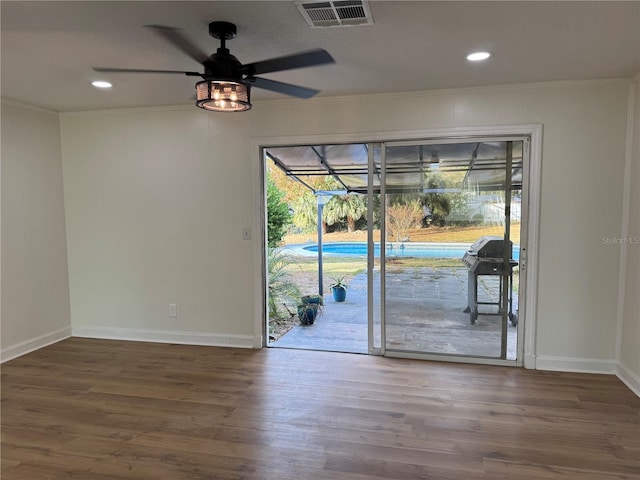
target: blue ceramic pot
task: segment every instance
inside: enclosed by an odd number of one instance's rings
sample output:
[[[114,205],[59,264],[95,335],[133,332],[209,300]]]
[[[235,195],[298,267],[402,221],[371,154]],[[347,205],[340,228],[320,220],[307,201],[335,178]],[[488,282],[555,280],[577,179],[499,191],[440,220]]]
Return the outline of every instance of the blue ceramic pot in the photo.
[[[344,302],[346,299],[346,288],[342,287],[333,287],[332,289],[333,297],[335,302]]]

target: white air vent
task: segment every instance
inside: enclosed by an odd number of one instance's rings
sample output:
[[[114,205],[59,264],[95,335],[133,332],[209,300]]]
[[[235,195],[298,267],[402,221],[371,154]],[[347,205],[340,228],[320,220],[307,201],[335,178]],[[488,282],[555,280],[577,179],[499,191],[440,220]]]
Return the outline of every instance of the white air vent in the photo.
[[[297,1],[296,3],[299,10],[306,22],[313,28],[365,25],[373,24],[370,10],[366,0],[335,0],[331,1]]]

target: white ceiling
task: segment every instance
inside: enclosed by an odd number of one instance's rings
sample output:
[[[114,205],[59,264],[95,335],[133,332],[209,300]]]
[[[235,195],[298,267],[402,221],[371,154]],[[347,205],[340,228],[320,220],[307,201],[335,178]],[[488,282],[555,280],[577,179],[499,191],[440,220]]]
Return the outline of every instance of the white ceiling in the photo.
[[[157,24],[183,28],[196,45],[213,54],[219,43],[208,35],[208,23],[217,19],[237,23],[238,36],[226,45],[242,64],[320,47],[332,53],[337,64],[263,75],[270,78],[322,90],[321,96],[424,90],[547,81],[632,77],[640,72],[640,1],[564,2],[484,2],[370,1],[374,25],[357,27],[312,29],[304,22],[293,1],[217,1],[201,2],[179,1],[97,1],[43,2],[1,1],[1,95],[6,98],[59,111],[188,104],[193,100],[195,78],[177,75],[119,74],[97,74],[91,66],[183,70],[201,70],[195,62],[142,25]],[[474,50],[490,50],[495,56],[480,65],[465,61],[465,55]],[[89,86],[90,80],[109,79],[115,87],[105,92]],[[254,89],[254,100],[288,98],[281,95]]]

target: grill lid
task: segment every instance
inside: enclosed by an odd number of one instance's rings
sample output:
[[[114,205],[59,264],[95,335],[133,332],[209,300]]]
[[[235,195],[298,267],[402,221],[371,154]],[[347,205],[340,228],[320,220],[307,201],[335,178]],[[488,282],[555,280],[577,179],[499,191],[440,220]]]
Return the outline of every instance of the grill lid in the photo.
[[[471,245],[469,252],[470,255],[486,258],[504,258],[504,238],[499,236],[482,236]],[[513,245],[510,240],[508,248],[509,253],[508,257],[511,259],[513,250]]]

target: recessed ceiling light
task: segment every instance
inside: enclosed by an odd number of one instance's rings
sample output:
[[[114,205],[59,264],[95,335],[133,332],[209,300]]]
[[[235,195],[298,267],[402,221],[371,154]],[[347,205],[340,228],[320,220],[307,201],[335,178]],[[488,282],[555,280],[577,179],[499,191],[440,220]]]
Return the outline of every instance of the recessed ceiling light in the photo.
[[[104,81],[94,81],[90,83],[94,86],[94,87],[106,89],[106,88],[110,88],[113,86],[110,82]]]
[[[491,53],[482,51],[478,51],[480,52],[474,52],[466,56],[467,60],[472,61],[480,61],[485,60],[491,57]]]

